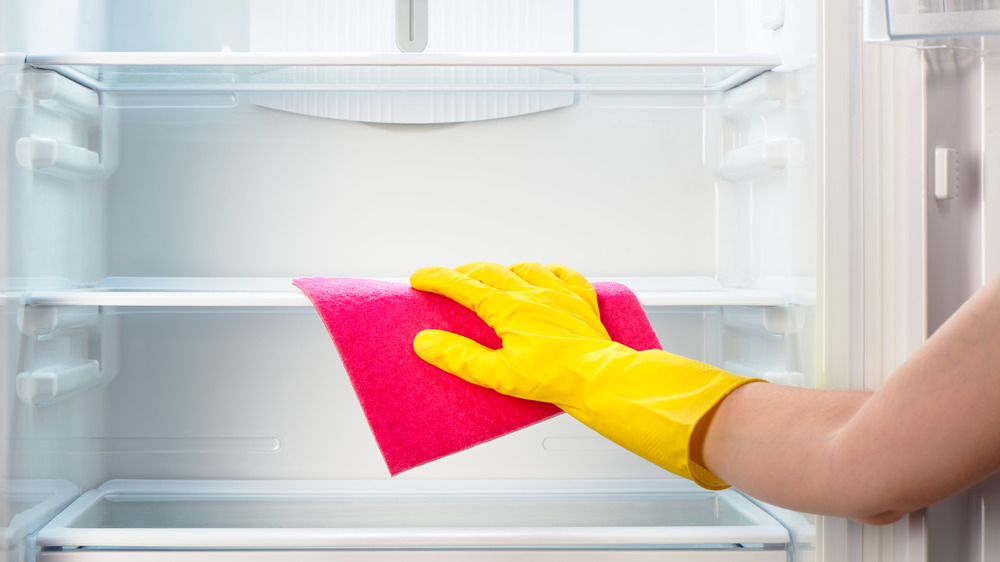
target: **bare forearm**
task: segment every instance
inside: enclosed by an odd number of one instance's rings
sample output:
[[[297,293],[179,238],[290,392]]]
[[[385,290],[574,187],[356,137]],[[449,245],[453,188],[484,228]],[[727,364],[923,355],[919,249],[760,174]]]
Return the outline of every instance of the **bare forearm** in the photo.
[[[705,429],[703,455],[706,466],[726,481],[765,501],[805,511],[846,516],[868,522],[885,523],[958,492],[995,472],[1000,466],[1000,338],[1000,275],[973,297],[873,394],[799,389],[761,384],[746,384],[721,402]]]
[[[870,397],[871,393],[823,391],[764,384],[748,384],[736,390],[719,405],[707,428],[703,449],[704,460],[709,469],[734,486],[761,500],[801,511],[857,517],[849,504],[843,490],[832,490],[831,486],[837,478],[832,463],[837,435]]]

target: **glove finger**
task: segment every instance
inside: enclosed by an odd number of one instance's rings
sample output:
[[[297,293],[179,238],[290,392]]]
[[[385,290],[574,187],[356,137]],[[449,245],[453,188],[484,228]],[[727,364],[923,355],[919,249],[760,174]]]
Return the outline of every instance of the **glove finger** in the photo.
[[[574,296],[583,301],[591,313],[599,317],[599,310],[595,291],[588,281],[580,274],[568,268],[557,264],[549,266],[528,262],[511,265],[510,269],[530,283],[537,286],[557,291],[565,295]],[[569,280],[556,273],[566,274]]]
[[[551,264],[545,267],[550,273],[561,280],[576,294],[587,302],[596,315],[600,316],[596,293],[591,283],[581,274],[575,270],[561,264]]]
[[[506,292],[519,291],[531,288],[522,278],[508,268],[496,263],[486,262],[474,262],[458,266],[455,270],[481,282],[485,285]]]
[[[592,284],[581,274],[575,270],[567,266],[560,264],[551,264],[545,267],[549,271],[554,275],[569,285],[574,287],[593,290]]]
[[[544,266],[538,263],[532,262],[521,262],[511,265],[508,269],[535,288],[541,288],[556,292],[563,296],[572,298],[579,296],[575,289],[556,276]],[[568,302],[563,302],[564,307]]]
[[[525,262],[513,265],[510,268],[527,281],[550,292],[546,296],[538,295],[548,305],[574,317],[583,323],[597,336],[605,339],[609,339],[606,329],[601,322],[596,293],[589,283],[584,286],[571,285],[553,273],[549,268],[536,263]],[[581,335],[585,333],[574,329],[574,333]],[[586,284],[586,280],[580,277]]]
[[[414,271],[410,278],[410,283],[413,288],[418,290],[435,293],[451,299],[466,307],[478,312],[478,308],[488,294],[494,291],[494,289],[457,271],[442,267],[425,267]]]
[[[432,365],[474,384],[491,388],[503,387],[503,373],[507,372],[506,365],[495,351],[468,338],[446,331],[429,329],[420,332],[414,337],[413,348],[417,355]]]
[[[560,292],[565,295],[573,295],[577,294],[574,288],[554,274],[546,267],[540,263],[530,262],[520,262],[513,265],[508,268],[520,277],[533,286]]]

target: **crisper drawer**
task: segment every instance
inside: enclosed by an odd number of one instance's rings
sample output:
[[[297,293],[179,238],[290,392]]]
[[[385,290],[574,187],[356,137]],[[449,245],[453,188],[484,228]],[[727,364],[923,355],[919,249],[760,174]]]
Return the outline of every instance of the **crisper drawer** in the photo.
[[[170,560],[183,555],[185,560],[261,560],[275,557],[276,548],[282,560],[451,560],[464,559],[571,560],[612,559],[786,561],[789,535],[783,526],[735,491],[709,492],[680,480],[440,481],[393,480],[369,481],[184,481],[114,480],[84,494],[38,533],[39,560]]]

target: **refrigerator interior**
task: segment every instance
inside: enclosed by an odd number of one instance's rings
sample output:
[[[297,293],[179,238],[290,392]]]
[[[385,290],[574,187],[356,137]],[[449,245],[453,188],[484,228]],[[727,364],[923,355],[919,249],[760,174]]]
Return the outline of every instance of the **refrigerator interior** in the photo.
[[[613,490],[674,479],[563,416],[389,479],[338,356],[316,312],[289,281],[298,276],[405,278],[417,267],[475,261],[565,263],[595,280],[621,280],[637,293],[665,349],[750,375],[788,384],[815,386],[817,220],[815,58],[816,9],[811,3],[723,0],[714,3],[493,0],[476,4],[428,0],[422,51],[400,53],[397,2],[133,1],[0,1],[4,17],[2,194],[0,246],[3,445],[0,454],[8,560],[27,559],[37,529],[76,496],[110,481],[138,482],[143,494],[156,494],[156,482],[203,482],[326,482],[324,490],[359,481],[402,490],[414,483],[486,482],[481,489],[519,482],[599,482]],[[642,548],[690,549],[785,560],[787,539],[641,542]],[[31,505],[17,503],[16,489],[49,484],[53,492]]]

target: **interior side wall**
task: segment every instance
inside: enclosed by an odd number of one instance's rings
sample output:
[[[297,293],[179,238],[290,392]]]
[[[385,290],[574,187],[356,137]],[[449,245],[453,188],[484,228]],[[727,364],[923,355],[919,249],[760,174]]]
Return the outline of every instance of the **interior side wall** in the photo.
[[[3,362],[0,366],[0,371],[3,375],[3,380],[0,384],[0,454],[0,490],[7,490],[10,486],[10,454],[13,426],[13,421],[10,413],[14,407],[14,397],[10,383],[6,375],[15,369],[13,346],[15,342],[16,306],[10,299],[3,295],[7,290],[0,288],[0,356]],[[7,227],[9,220],[6,185],[11,181],[8,176],[10,147],[8,138],[5,131],[0,131],[0,192],[0,280],[9,277],[10,237]],[[0,113],[6,119],[11,81],[14,73],[5,60],[0,59]],[[9,48],[8,37],[10,32],[9,3],[5,0],[0,0],[0,57],[4,57],[3,53]],[[8,494],[4,493],[0,495],[0,527],[8,527],[12,516],[11,501]]]

